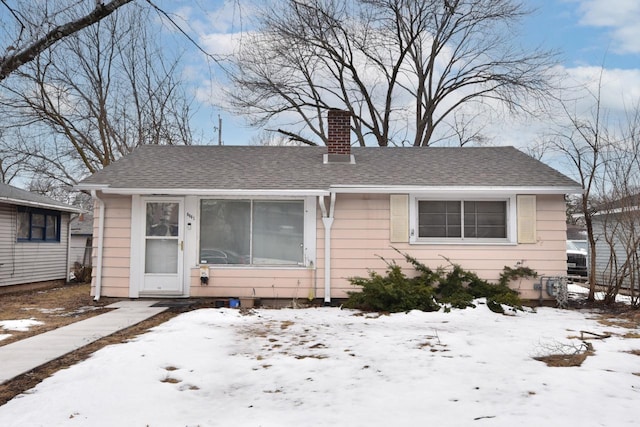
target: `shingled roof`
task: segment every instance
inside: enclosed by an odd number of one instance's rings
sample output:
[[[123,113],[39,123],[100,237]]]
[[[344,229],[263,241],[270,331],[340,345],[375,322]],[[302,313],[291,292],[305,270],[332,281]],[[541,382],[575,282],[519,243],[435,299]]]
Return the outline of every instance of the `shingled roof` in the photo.
[[[325,147],[218,146],[169,146],[148,145],[139,147],[131,153],[82,181],[77,188],[86,189],[108,187],[112,189],[129,189],[256,190],[328,190],[337,186],[400,187],[548,187],[560,191],[574,192],[579,190],[578,184],[554,169],[512,147],[438,147],[422,148],[356,147],[351,150],[356,163],[323,163],[323,156],[327,151]]]
[[[69,212],[81,212],[80,209],[67,205],[45,196],[35,193],[14,187],[8,184],[0,183],[0,203],[5,203],[22,206],[29,206]]]

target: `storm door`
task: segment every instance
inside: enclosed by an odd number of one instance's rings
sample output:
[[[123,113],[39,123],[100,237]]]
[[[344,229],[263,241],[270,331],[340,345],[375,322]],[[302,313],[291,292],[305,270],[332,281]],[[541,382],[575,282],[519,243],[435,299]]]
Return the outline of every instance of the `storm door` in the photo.
[[[157,199],[144,201],[145,216],[144,223],[144,243],[143,247],[144,277],[141,291],[147,294],[161,294],[181,295],[183,291],[183,256],[184,252],[183,221],[183,203],[181,199]]]

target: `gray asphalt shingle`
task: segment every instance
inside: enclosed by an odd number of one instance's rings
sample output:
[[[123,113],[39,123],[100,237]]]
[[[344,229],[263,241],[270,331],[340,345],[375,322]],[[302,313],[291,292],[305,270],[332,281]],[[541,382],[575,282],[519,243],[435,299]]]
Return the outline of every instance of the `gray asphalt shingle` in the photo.
[[[304,190],[326,190],[332,185],[413,186],[493,186],[578,187],[577,183],[550,167],[512,147],[456,147],[404,148],[354,147],[355,164],[332,163],[322,164],[327,147],[216,146],[168,146],[148,145],[139,147],[131,153],[81,182],[85,186],[107,185],[112,188],[175,189]]]
[[[58,209],[62,211],[68,211],[75,212],[80,210],[45,196],[25,190],[17,188],[8,184],[0,183],[0,202],[4,202],[16,205],[36,205],[54,209]]]

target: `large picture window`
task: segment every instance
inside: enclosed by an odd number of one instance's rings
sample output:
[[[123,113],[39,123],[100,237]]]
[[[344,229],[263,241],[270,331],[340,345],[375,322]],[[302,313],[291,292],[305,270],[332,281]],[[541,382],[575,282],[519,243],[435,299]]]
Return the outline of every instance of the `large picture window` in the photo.
[[[506,239],[508,235],[507,212],[507,201],[470,201],[418,200],[418,238],[471,239]]]
[[[17,241],[29,241],[40,242],[45,241],[56,242],[60,242],[60,226],[61,216],[60,212],[42,210],[38,209],[19,208],[17,214]]]
[[[303,263],[304,220],[304,201],[240,200],[208,199],[201,201],[200,224],[200,251],[199,258],[201,263],[216,264],[286,265],[299,265]]]

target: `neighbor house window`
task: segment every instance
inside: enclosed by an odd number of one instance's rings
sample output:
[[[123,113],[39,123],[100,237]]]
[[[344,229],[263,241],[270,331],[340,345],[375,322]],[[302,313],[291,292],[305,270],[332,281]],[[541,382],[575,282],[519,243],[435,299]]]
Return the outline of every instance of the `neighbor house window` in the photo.
[[[430,239],[507,239],[507,201],[480,201],[466,200],[460,201],[438,200],[418,200],[418,238]]]
[[[299,265],[303,263],[304,220],[304,201],[240,200],[216,200],[208,199],[201,201],[200,224],[200,250],[199,259],[201,263],[216,264],[290,265]]]
[[[60,212],[41,210],[37,209],[19,208],[17,215],[17,240],[22,241],[28,241],[41,242],[43,241],[60,242],[60,228],[61,216]]]

